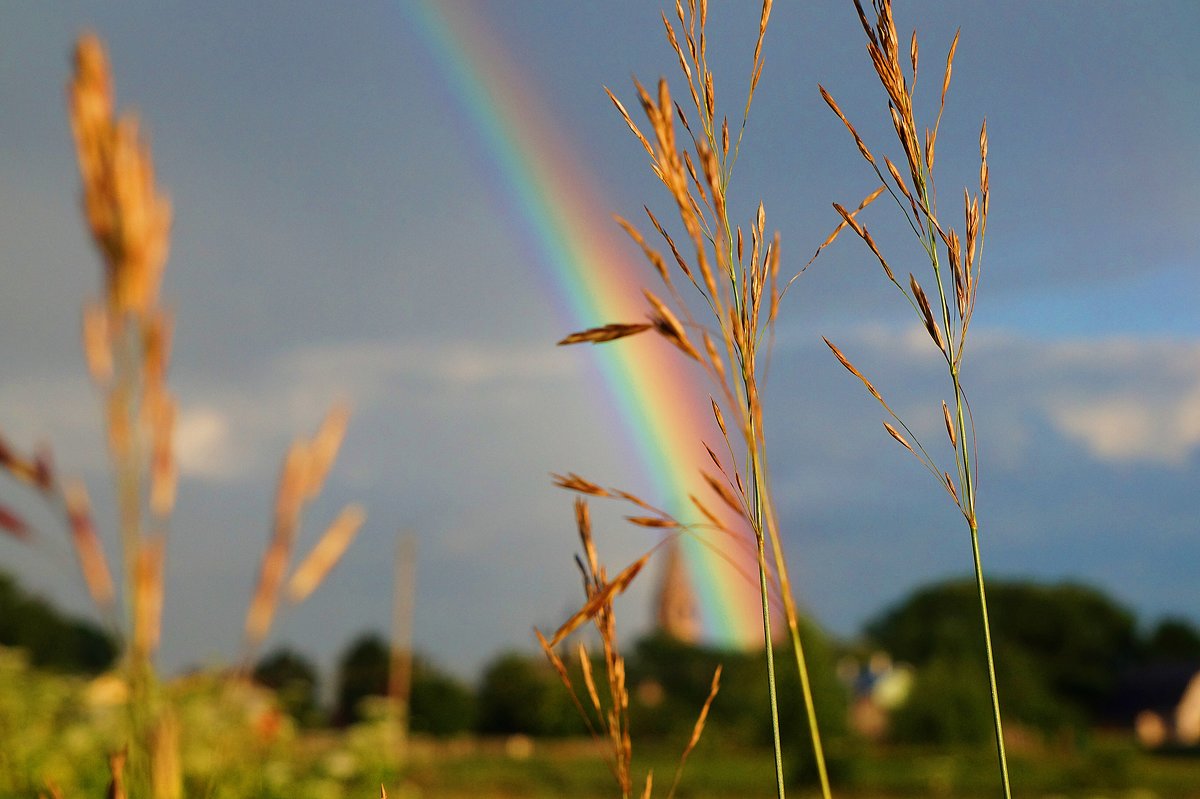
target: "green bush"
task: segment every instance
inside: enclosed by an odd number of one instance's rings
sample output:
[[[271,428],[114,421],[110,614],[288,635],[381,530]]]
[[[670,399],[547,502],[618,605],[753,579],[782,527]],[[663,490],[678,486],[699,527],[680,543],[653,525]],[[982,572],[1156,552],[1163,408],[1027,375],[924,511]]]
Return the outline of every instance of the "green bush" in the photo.
[[[578,734],[583,731],[583,723],[564,686],[545,660],[509,652],[494,660],[486,668],[479,687],[478,704],[479,710],[478,731],[488,734],[525,734],[533,736],[558,736]]]
[[[256,682],[274,691],[281,705],[291,717],[303,726],[316,726],[323,720],[318,704],[318,682],[316,668],[308,659],[293,650],[282,648],[263,658],[254,669],[253,677]]]
[[[25,593],[11,576],[0,572],[0,646],[18,648],[27,651],[32,665],[72,673],[96,674],[111,666],[115,659],[117,648],[112,636],[88,621],[65,616],[44,600]]]
[[[424,659],[418,658],[414,663],[409,708],[409,725],[412,732],[428,734],[439,737],[450,736],[469,732],[475,727],[477,718],[477,706],[475,694],[468,685],[441,671]]]
[[[1120,673],[1135,656],[1138,648],[1134,616],[1097,589],[1069,583],[1050,585],[992,580],[989,584],[988,596],[1000,694],[1006,718],[1051,733],[1063,727],[1095,720],[1108,704]],[[978,614],[976,587],[971,579],[923,587],[879,616],[866,628],[871,639],[897,659],[918,667],[918,682],[931,692],[933,682],[944,677],[958,683],[961,674],[983,663],[983,635]],[[933,707],[922,707],[919,713],[932,725]],[[987,679],[979,679],[986,699]],[[937,701],[933,692],[926,701]],[[946,726],[934,723],[930,729]]]
[[[979,745],[993,738],[992,715],[987,678],[981,659],[946,657],[931,659],[918,670],[911,692],[906,702],[891,715],[890,734],[894,741],[907,743],[930,743],[948,746]]]

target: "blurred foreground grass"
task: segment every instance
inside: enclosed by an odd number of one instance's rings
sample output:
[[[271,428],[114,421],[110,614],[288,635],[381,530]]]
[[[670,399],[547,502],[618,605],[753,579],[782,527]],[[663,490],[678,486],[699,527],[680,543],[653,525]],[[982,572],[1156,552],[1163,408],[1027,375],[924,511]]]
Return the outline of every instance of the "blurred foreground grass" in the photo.
[[[379,796],[379,785],[386,785],[390,797],[488,798],[512,797],[610,797],[613,781],[595,744],[587,740],[476,739],[412,740],[403,766],[389,756],[396,744],[383,714],[343,730],[299,731],[267,690],[200,673],[171,683],[166,690],[180,726],[184,795],[191,797],[286,797],[294,799]],[[0,649],[0,797],[104,797],[108,779],[107,765],[113,729],[121,723],[121,682],[112,675],[91,680],[32,669],[18,651]],[[1167,799],[1200,797],[1200,756],[1149,756],[1122,737],[1094,734],[1086,740],[1017,748],[1012,763],[1014,781],[1024,797]],[[857,799],[884,797],[970,797],[994,795],[992,753],[985,747],[955,751],[856,745],[832,754],[842,797]],[[716,729],[695,751],[677,795],[683,799],[766,797],[774,791],[768,768],[770,752],[725,745]],[[679,754],[675,746],[643,746],[634,767],[641,773],[652,767],[657,781],[669,783]]]

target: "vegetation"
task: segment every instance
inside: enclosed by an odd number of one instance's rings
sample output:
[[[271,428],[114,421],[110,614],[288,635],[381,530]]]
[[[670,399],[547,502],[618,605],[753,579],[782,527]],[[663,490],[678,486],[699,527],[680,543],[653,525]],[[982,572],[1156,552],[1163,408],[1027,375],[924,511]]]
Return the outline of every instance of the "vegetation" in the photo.
[[[24,592],[12,577],[0,571],[0,646],[23,650],[33,666],[87,674],[96,674],[111,666],[116,656],[117,646],[112,636],[89,621],[65,616],[47,602]]]
[[[902,155],[899,160],[908,178],[886,154],[877,158],[823,86],[821,96],[846,127],[858,149],[882,185],[866,198],[853,213],[833,203],[844,224],[854,230],[878,261],[886,277],[908,302],[947,369],[950,402],[941,401],[942,416],[956,469],[947,471],[868,379],[830,340],[825,340],[837,360],[858,378],[891,419],[883,424],[889,435],[918,459],[950,497],[964,519],[970,538],[983,653],[992,706],[992,720],[1003,796],[1012,796],[987,596],[979,542],[979,521],[976,510],[979,448],[962,374],[969,328],[974,312],[988,218],[990,190],[987,127],[984,121],[979,136],[978,191],[964,188],[962,235],[939,210],[934,168],[936,147],[958,42],[957,32],[946,58],[934,124],[918,123],[916,96],[919,46],[915,30],[906,49],[897,31],[890,0],[873,0],[874,21],[870,20],[860,0],[854,0],[874,70],[888,98],[888,110]],[[928,295],[912,271],[907,282],[897,279],[890,263],[857,214],[887,191],[918,243],[929,266],[926,285],[931,277],[936,294]],[[831,242],[840,228],[821,247]]]
[[[303,726],[314,726],[322,721],[317,693],[318,675],[315,666],[302,655],[288,648],[281,648],[266,656],[255,666],[252,676],[256,683],[273,691],[283,709],[290,717]]]
[[[546,663],[515,652],[499,656],[484,670],[479,689],[479,731],[486,734],[510,734],[519,733],[538,736],[563,736],[579,734],[581,724],[571,703],[561,689],[558,677]]]
[[[559,344],[606,343],[653,331],[701,368],[713,387],[713,395],[693,399],[711,413],[723,439],[715,448],[702,441],[717,471],[700,473],[711,492],[704,500],[694,494],[688,497],[704,524],[687,524],[669,511],[654,507],[627,491],[603,488],[573,473],[557,480],[560,486],[587,496],[620,498],[636,507],[633,523],[695,536],[719,549],[745,547],[755,552],[764,643],[776,641],[772,628],[773,606],[783,612],[802,695],[815,764],[824,798],[831,795],[807,658],[770,485],[765,421],[760,386],[781,300],[779,236],[768,237],[763,203],[744,229],[733,221],[729,190],[753,100],[763,69],[763,48],[773,3],[763,0],[745,100],[732,134],[728,116],[718,113],[714,75],[708,63],[707,3],[676,3],[676,21],[662,15],[667,40],[677,60],[692,108],[686,113],[672,98],[666,79],[661,79],[653,96],[635,77],[634,85],[650,134],[645,134],[611,90],[610,99],[650,159],[650,169],[667,190],[681,233],[678,242],[647,205],[647,219],[673,257],[673,266],[632,223],[620,218],[621,226],[644,253],[661,287],[644,287],[649,323],[615,322],[566,336]],[[786,793],[774,646],[763,647],[777,797]],[[597,593],[619,583],[598,583]]]
[[[478,705],[489,693],[481,688],[478,698],[472,689],[439,669],[430,660],[417,656],[413,663],[408,714],[408,726],[411,732],[444,737],[475,731],[477,727]],[[332,718],[339,727],[361,722],[369,716],[370,698],[384,698],[388,696],[391,653],[388,643],[378,634],[368,633],[356,638],[347,646],[339,660],[335,705]],[[545,731],[540,728],[514,728],[497,731],[541,734]]]
[[[1200,661],[1200,631],[1186,620],[1178,618],[1167,618],[1159,621],[1146,640],[1142,652],[1142,658],[1149,662],[1192,661]]]
[[[78,40],[67,96],[81,179],[85,221],[102,266],[102,296],[84,305],[82,342],[89,373],[100,395],[116,494],[120,567],[114,580],[84,482],[59,473],[48,447],[24,454],[0,436],[0,470],[35,494],[63,518],[72,540],[81,578],[97,609],[117,635],[122,655],[120,677],[110,693],[119,712],[97,729],[109,758],[109,795],[122,798],[127,793],[166,799],[182,796],[187,781],[181,762],[190,737],[208,732],[182,728],[180,719],[188,712],[187,699],[159,682],[154,661],[160,638],[168,535],[176,494],[177,466],[173,445],[177,401],[167,385],[173,318],[159,294],[168,255],[172,209],[157,182],[150,151],[132,114],[117,114],[107,56],[99,38],[87,33]],[[301,603],[332,569],[365,519],[359,506],[346,506],[298,568],[288,570],[304,507],[319,494],[346,430],[348,409],[335,406],[312,439],[296,439],[285,459],[276,496],[274,525],[245,621],[244,667],[210,688],[220,700],[254,691],[242,680],[272,625],[280,600]],[[113,655],[99,651],[105,639],[80,626],[64,644],[84,650],[61,656],[67,660],[89,657],[100,667]],[[6,505],[0,505],[0,531],[40,548],[42,533]],[[37,615],[40,606],[28,602],[17,610]],[[46,658],[44,642],[35,651]]]
[[[487,666],[476,686],[467,686],[416,657],[411,702],[412,737],[408,765],[400,766],[390,757],[384,705],[388,651],[381,637],[365,634],[348,643],[340,659],[337,694],[345,698],[348,677],[362,677],[354,718],[342,728],[326,728],[313,668],[303,654],[276,649],[254,668],[257,682],[274,687],[269,693],[215,674],[194,674],[164,686],[180,730],[180,766],[186,791],[223,796],[322,796],[333,790],[372,796],[380,780],[397,796],[404,785],[441,795],[606,795],[609,778],[592,747],[578,744],[584,726],[545,660],[529,654],[502,653]],[[989,783],[980,776],[991,731],[990,703],[979,662],[970,656],[973,638],[970,580],[923,587],[884,611],[870,625],[875,641],[917,667],[909,699],[891,715],[887,743],[868,743],[846,729],[848,688],[835,677],[835,662],[846,650],[806,623],[805,632],[818,711],[828,745],[830,773],[846,795],[915,794],[934,788],[960,796],[987,795]],[[1104,593],[1081,586],[997,582],[993,586],[997,649],[1020,668],[1001,672],[1015,729],[1047,733],[1024,740],[1013,774],[1029,790],[1072,795],[1137,786],[1176,796],[1195,774],[1194,760],[1154,758],[1136,750],[1128,740],[1106,736],[1075,703],[1079,687],[1045,678],[1067,665],[1068,653],[1112,651],[1111,664],[1153,663],[1163,627],[1185,641],[1197,636],[1194,626],[1169,618],[1136,636],[1133,618]],[[659,635],[636,641],[626,661],[631,727],[637,737],[637,768],[670,775],[711,689],[711,670],[722,664],[721,690],[708,707],[704,736],[696,743],[681,790],[690,796],[742,796],[770,790],[761,766],[772,739],[758,656],[691,647]],[[67,795],[98,795],[107,784],[110,742],[122,727],[124,683],[114,671],[91,679],[37,668],[20,652],[0,649],[0,796],[32,796],[52,782]],[[797,676],[788,670],[778,684],[790,785],[816,784],[817,774],[804,734],[806,727]],[[1062,648],[1032,644],[1048,627],[1065,635]],[[514,749],[486,740],[528,735],[530,743]],[[1078,622],[1081,611],[1098,620],[1095,626]],[[603,659],[592,660],[594,673],[603,673]],[[582,680],[579,664],[571,664],[572,678]]]
[[[411,732],[442,738],[454,737],[470,733],[479,729],[479,708],[480,700],[473,689],[458,679],[442,671],[425,658],[417,658],[414,664],[409,711],[409,727]]]
[[[1138,643],[1133,615],[1097,590],[1073,584],[1046,586],[1027,583],[993,583],[988,593],[994,618],[993,645],[1009,666],[1000,676],[1011,717],[1049,732],[1058,727],[1097,721],[1111,699],[1119,674],[1137,658]],[[965,582],[949,582],[922,589],[869,624],[868,633],[877,644],[897,658],[916,665],[933,685],[958,686],[966,680],[962,675],[976,671],[969,665],[978,640],[977,619],[971,618],[966,601],[974,595],[975,586]],[[967,714],[972,693],[962,686],[960,712]]]

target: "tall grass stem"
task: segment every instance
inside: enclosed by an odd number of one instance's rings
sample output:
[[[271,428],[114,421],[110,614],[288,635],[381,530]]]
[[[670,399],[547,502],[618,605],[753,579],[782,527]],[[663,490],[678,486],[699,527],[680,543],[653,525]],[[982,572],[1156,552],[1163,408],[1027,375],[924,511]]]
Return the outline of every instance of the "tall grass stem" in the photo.
[[[976,525],[971,523],[971,537],[973,556],[985,646],[993,714],[994,728],[999,765],[1005,799],[1011,799],[1011,789],[1002,724],[999,696],[995,669],[983,571]]]

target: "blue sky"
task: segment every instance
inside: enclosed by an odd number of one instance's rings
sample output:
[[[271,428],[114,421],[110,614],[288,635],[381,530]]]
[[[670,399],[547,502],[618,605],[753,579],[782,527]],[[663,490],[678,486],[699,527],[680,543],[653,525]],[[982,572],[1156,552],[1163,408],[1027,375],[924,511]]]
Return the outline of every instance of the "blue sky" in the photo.
[[[64,468],[86,476],[96,496],[107,493],[98,399],[87,385],[77,339],[79,305],[99,287],[99,270],[78,218],[78,185],[63,98],[72,38],[93,27],[109,44],[119,104],[139,109],[176,214],[164,294],[178,315],[171,382],[182,404],[179,440],[184,476],[170,548],[162,662],[168,669],[232,659],[267,528],[276,466],[293,434],[312,431],[330,401],[347,396],[357,411],[327,492],[309,513],[306,542],[349,500],[366,504],[369,522],[344,563],[309,602],[282,618],[271,643],[291,643],[327,661],[357,632],[388,627],[394,534],[411,529],[418,542],[416,645],[464,675],[502,648],[530,646],[529,626],[554,624],[576,599],[570,499],[550,487],[546,473],[571,469],[617,484],[630,472],[619,430],[604,429],[585,352],[551,346],[566,330],[474,132],[404,6],[405,1],[326,5],[307,3],[97,3],[24,4],[6,11],[0,45],[0,429],[22,448],[50,439]],[[993,195],[983,280],[965,376],[980,429],[984,558],[995,575],[1082,579],[1104,586],[1146,619],[1166,613],[1196,616],[1195,565],[1200,562],[1200,199],[1199,8],[1191,3],[900,3],[900,30],[919,29],[926,100],[932,98],[954,28],[963,29],[938,155],[943,192],[972,181],[979,120],[988,117]],[[834,338],[930,439],[940,423],[938,362],[867,252],[847,238],[819,260],[787,297],[768,392],[775,481],[801,602],[843,636],[920,582],[968,571],[970,550],[955,512],[916,464],[882,433],[877,407],[827,354],[819,336]],[[873,188],[872,176],[815,88],[825,84],[874,148],[890,148],[886,110],[850,3],[778,3],[766,43],[766,65],[732,190],[742,216],[763,199],[769,227],[780,229],[786,266],[799,268],[836,221],[830,202],[854,203]],[[676,77],[654,4],[626,0],[601,4],[467,2],[521,69],[613,209],[626,215],[667,201],[600,87],[630,99],[629,75]],[[739,111],[758,12],[721,7],[710,22],[718,98]],[[87,604],[70,571],[12,541],[0,541],[0,559],[31,585],[78,610]],[[612,564],[637,556],[646,538],[609,520],[602,543]],[[648,582],[627,603],[630,628],[645,625]],[[908,240],[888,241],[893,264],[920,266]],[[0,482],[0,501],[39,514],[15,485]],[[882,234],[891,226],[883,205],[867,221]]]

